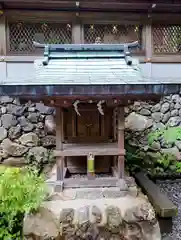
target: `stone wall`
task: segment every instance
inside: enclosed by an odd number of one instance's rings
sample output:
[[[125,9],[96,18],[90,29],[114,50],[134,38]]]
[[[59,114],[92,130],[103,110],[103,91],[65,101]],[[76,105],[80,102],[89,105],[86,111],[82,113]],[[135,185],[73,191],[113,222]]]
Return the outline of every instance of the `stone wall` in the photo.
[[[38,162],[42,157],[46,160],[45,156],[48,155],[48,150],[54,148],[56,143],[54,128],[52,121],[55,109],[45,106],[41,103],[33,103],[29,102],[24,104],[20,104],[19,100],[6,96],[0,98],[0,160],[2,164],[19,165],[24,164],[27,155],[35,155]],[[126,140],[128,140],[129,144],[133,146],[138,146],[145,149],[148,149],[148,133],[157,129],[161,129],[167,126],[173,127],[176,126],[181,126],[181,97],[178,95],[171,95],[162,98],[160,102],[157,103],[149,101],[145,102],[137,101],[125,108],[125,114]],[[178,154],[181,149],[181,141],[177,141],[169,144],[162,140],[152,143],[152,149],[157,151],[159,150],[172,152]]]
[[[46,126],[54,113],[54,109],[49,107],[44,106],[42,103],[33,104],[29,102],[25,104],[20,104],[19,100],[5,96],[0,98],[0,161],[4,164],[17,166],[25,164],[26,158],[25,156],[31,155],[35,156],[37,161],[44,159],[45,162],[48,157],[48,150],[55,147],[55,135],[53,129],[46,127]]]
[[[148,143],[148,134],[158,129],[163,129],[166,127],[172,127],[181,126],[181,96],[174,94],[176,95],[165,96],[157,103],[149,101],[145,102],[137,101],[125,108],[125,113],[126,117],[125,122],[126,134],[126,138],[131,146],[136,146],[142,148],[145,150],[152,149],[150,150],[161,151],[166,153],[171,152],[177,156],[180,157],[181,144],[181,140],[173,142],[168,143],[163,139],[159,139],[158,141],[154,141],[151,146]]]

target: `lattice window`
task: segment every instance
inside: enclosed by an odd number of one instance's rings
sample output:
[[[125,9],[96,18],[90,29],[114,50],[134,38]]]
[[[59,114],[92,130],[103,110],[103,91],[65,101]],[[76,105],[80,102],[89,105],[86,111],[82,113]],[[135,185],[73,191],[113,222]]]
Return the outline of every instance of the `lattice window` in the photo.
[[[123,25],[103,24],[97,24],[93,25],[88,24],[84,25],[84,42],[87,43],[106,43],[111,44],[122,43],[126,43],[136,41],[138,41],[141,46],[142,44],[142,26],[138,25]]]
[[[35,52],[35,49],[33,45],[33,41],[36,41],[42,43],[71,43],[72,41],[72,29],[70,24],[58,23],[51,23],[47,24],[43,23],[44,24],[38,23],[33,23],[25,22],[26,23],[17,22],[19,23],[11,22],[8,25],[9,33],[7,37],[7,40],[9,53],[20,54],[26,54]]]
[[[153,41],[153,47],[154,53],[163,53],[161,54],[168,53],[177,53],[181,52],[181,25],[157,25],[152,27]]]

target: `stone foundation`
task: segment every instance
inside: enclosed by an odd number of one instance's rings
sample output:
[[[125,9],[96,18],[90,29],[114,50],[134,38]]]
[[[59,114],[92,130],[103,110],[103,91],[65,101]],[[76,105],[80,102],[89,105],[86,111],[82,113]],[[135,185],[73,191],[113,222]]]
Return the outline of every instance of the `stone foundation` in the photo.
[[[43,240],[47,239],[62,240],[119,240],[121,239],[126,240],[161,240],[160,230],[159,225],[155,216],[155,213],[146,196],[143,195],[138,189],[131,178],[127,178],[125,184],[125,188],[121,190],[117,188],[75,189],[64,190],[62,193],[51,192],[51,193],[46,202],[43,203],[37,213],[33,215],[27,215],[24,220],[24,234],[29,239],[39,239]]]

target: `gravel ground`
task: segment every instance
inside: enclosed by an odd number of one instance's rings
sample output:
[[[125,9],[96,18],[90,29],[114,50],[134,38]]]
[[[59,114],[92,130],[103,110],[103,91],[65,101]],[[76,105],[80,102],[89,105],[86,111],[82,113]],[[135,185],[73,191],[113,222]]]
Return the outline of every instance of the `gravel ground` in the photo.
[[[181,182],[173,183],[169,182],[165,183],[166,182],[157,184],[160,188],[161,192],[166,193],[169,198],[178,208],[178,216],[173,219],[173,226],[172,233],[163,235],[163,240],[181,240]]]

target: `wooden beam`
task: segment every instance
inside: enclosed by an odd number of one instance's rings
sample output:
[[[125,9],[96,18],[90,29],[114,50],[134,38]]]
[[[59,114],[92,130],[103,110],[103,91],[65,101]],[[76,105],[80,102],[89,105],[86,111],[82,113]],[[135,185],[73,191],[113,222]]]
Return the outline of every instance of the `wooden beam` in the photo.
[[[153,55],[151,59],[151,63],[181,63],[181,55],[177,54],[165,54],[163,55],[159,54],[157,55]]]
[[[32,55],[28,56],[18,55],[13,56],[7,55],[9,56],[5,56],[4,62],[16,62],[23,63],[21,62],[26,63],[32,63],[36,60],[38,59],[42,59],[44,57],[41,55],[34,55],[30,56]],[[138,58],[141,63],[144,63],[145,61],[145,57],[143,56],[136,56],[136,58]]]
[[[77,20],[76,22],[72,24],[72,43],[77,44],[81,44],[83,42],[82,35],[81,25]]]
[[[113,131],[114,141],[117,141],[117,109],[116,107],[113,111],[113,124],[112,122],[113,126]]]
[[[128,13],[123,12],[117,13],[118,12],[113,13],[103,12],[97,13],[99,12],[93,12],[89,13],[85,12],[81,12],[80,15],[80,19],[90,24],[97,23],[107,23],[128,24],[142,24],[142,25],[151,23],[149,22],[151,18],[152,22],[157,23],[168,24],[181,23],[181,21],[180,14],[176,13],[150,13],[148,16],[148,13],[136,13],[126,12]]]
[[[113,138],[114,142],[117,142],[117,108],[114,108],[113,113],[112,120],[113,134]],[[119,156],[114,156],[113,159],[113,166],[116,167],[117,167],[118,157]]]
[[[4,12],[5,16],[10,20],[8,21],[22,21],[24,20],[34,22],[40,21],[53,22],[64,22],[68,23],[72,22],[76,22],[77,20],[76,12],[74,11],[59,11],[47,10],[45,15],[45,11],[41,10],[26,10],[22,9],[20,12],[20,10],[12,9],[8,9],[4,10]],[[93,11],[91,12],[79,12],[79,21],[87,21],[91,24],[97,21],[98,19],[98,23],[104,22],[107,23],[117,23],[121,24],[128,23],[132,22],[133,24],[140,23],[142,19],[144,22],[149,19],[147,13],[131,13],[117,12],[113,13],[105,12],[97,12]]]
[[[147,77],[151,78],[152,76],[152,66],[151,61],[153,49],[152,38],[152,28],[151,21],[149,25],[148,23],[145,27],[145,45],[146,61]]]
[[[118,134],[118,148],[120,149],[124,149],[124,107],[119,107],[118,110],[118,124],[117,128]],[[123,178],[124,176],[124,155],[119,155],[118,158],[118,176],[119,178]]]
[[[181,55],[177,54],[160,54],[156,55],[154,54],[151,59],[150,62],[153,63],[181,63]],[[5,56],[4,58],[4,62],[11,63],[28,63],[32,63],[37,59],[42,59],[42,56]],[[143,56],[134,56],[139,59],[140,63],[146,63],[146,58]]]
[[[70,23],[75,20],[76,16],[75,12],[71,12],[55,11],[46,11],[46,13],[45,15],[45,11],[41,10],[36,11],[24,10],[10,10],[6,9],[8,10],[4,10],[4,13],[6,17],[7,17],[9,21],[21,21],[25,20],[31,22],[45,21],[51,23],[51,22],[66,23]]]
[[[76,121],[76,117],[77,119],[76,112],[75,111],[71,111],[71,121],[72,125],[71,123],[72,127],[72,138],[76,138],[77,132],[77,127],[76,124],[77,126]]]
[[[0,14],[0,56],[5,56],[7,51],[6,40],[6,21],[5,16]]]
[[[61,108],[56,108],[56,149],[60,151],[64,150],[63,149],[63,113]],[[57,156],[57,181],[63,181],[64,163],[64,157],[62,156]]]
[[[68,164],[67,168],[69,173],[72,174],[86,174],[87,172],[86,166],[85,168],[80,166],[72,166]],[[96,166],[95,171],[96,174],[104,173],[108,173],[110,170],[109,166],[101,167],[97,166],[99,167]]]
[[[63,146],[63,150],[55,150],[54,152],[54,156],[65,156],[69,157],[74,156],[88,156],[89,152],[94,153],[94,156],[116,156],[121,155],[121,156],[125,154],[125,152],[124,148],[118,147],[118,144],[116,143],[109,143],[101,144],[103,143],[99,143],[95,144],[64,144]]]
[[[89,188],[106,187],[114,187],[119,186],[119,183],[118,178],[112,177],[108,178],[104,177],[106,178],[98,178],[91,180],[84,178],[86,179],[81,178],[73,179],[75,178],[65,179],[64,182],[64,188]],[[46,182],[49,184],[54,183],[52,182]],[[58,185],[59,183],[60,182],[55,183]]]
[[[114,24],[138,24],[144,22],[144,23],[148,21],[148,15],[144,13],[131,13],[133,14],[125,13],[122,12],[120,13],[114,12],[116,13],[102,12],[80,12],[80,16],[79,16],[82,21],[82,22],[92,24],[96,23],[101,24],[102,23],[109,24],[107,23]]]
[[[20,8],[31,7],[37,8],[38,7],[42,7],[40,8],[45,9],[48,7],[52,9],[56,8],[72,10],[72,9],[85,10],[89,9],[90,10],[97,10],[101,11],[105,10],[112,11],[132,11],[142,11],[146,12],[149,10],[163,12],[177,11],[181,8],[181,4],[179,3],[175,4],[169,3],[157,3],[153,9],[152,7],[152,3],[148,2],[137,2],[133,1],[129,2],[125,1],[117,2],[119,1],[96,1],[98,2],[92,1],[80,1],[79,6],[76,5],[76,1],[63,1],[49,0],[45,0],[40,2],[35,0],[4,0],[5,6]],[[155,0],[154,3],[156,3]]]
[[[79,12],[79,20],[82,21],[87,22],[91,24],[98,22],[99,24],[102,23],[122,24],[126,23],[131,24],[145,24],[150,22],[150,18],[154,22],[161,22],[166,24],[177,23],[181,23],[180,13],[171,13],[169,10],[169,13],[159,13],[151,12],[148,16],[148,12],[120,12],[116,9],[117,12],[97,12],[93,10],[90,12],[86,11],[82,12]],[[7,16],[9,20],[13,20],[15,21],[22,20],[38,22],[39,20],[49,22],[65,22],[69,23],[77,20],[76,11],[60,11],[53,11],[48,8],[45,15],[45,11],[37,9],[29,10],[24,9],[18,10],[14,9],[5,9],[4,12],[5,16]]]
[[[145,27],[145,47],[146,61],[150,62],[150,61],[152,57],[152,48],[153,50],[152,45],[152,27],[151,22],[149,25],[148,23]]]

